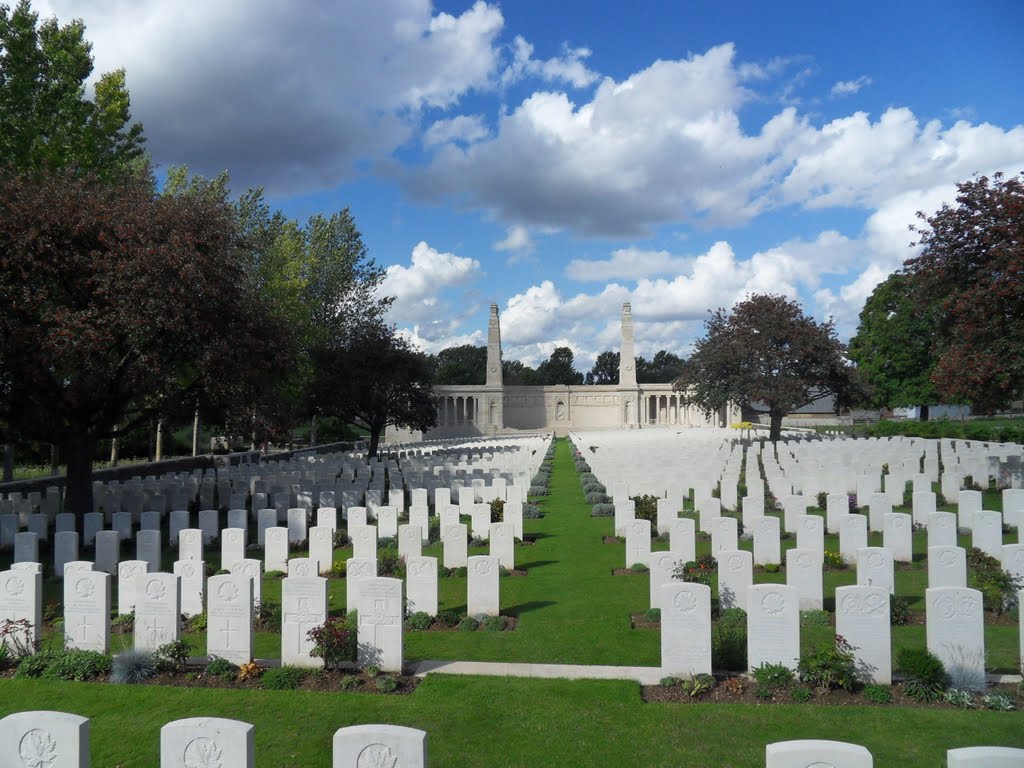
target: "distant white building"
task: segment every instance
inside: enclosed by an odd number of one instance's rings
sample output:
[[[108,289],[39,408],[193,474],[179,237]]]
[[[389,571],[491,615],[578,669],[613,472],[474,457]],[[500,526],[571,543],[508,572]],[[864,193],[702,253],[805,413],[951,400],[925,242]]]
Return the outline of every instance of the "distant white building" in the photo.
[[[575,430],[727,426],[740,420],[740,409],[731,404],[709,418],[696,407],[684,405],[670,384],[638,384],[636,378],[633,320],[630,303],[622,307],[622,321],[619,384],[609,385],[505,386],[502,379],[502,359],[498,307],[492,303],[489,316],[486,382],[482,385],[444,385],[434,387],[434,394],[439,398],[438,425],[425,433],[391,427],[386,430],[385,441],[392,444],[425,440],[529,432],[553,432],[560,436]]]

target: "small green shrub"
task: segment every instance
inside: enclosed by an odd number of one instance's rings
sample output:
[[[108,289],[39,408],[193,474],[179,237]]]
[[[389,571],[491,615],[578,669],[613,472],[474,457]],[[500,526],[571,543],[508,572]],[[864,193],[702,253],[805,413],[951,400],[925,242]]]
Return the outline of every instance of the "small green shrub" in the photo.
[[[189,617],[187,623],[187,631],[195,633],[205,633],[208,626],[208,614],[204,611]]]
[[[630,566],[630,570],[635,573],[645,573],[649,571],[649,567],[642,563],[635,563]]]
[[[341,529],[336,529],[333,534],[333,548],[344,548],[350,544],[350,540],[346,531]]]
[[[457,626],[458,630],[466,632],[476,631],[479,627],[479,623],[474,617],[466,616],[460,620]]]
[[[236,677],[239,669],[238,666],[223,658],[216,656],[210,656],[205,669],[207,676],[226,678],[232,678]]]
[[[837,635],[833,644],[813,649],[802,655],[798,663],[798,671],[803,681],[821,690],[829,690],[839,688],[852,691],[857,684],[857,674],[853,647],[841,636]]]
[[[827,503],[828,493],[823,491],[817,494],[816,499],[817,508],[823,510],[827,510]]]
[[[758,687],[758,691],[765,691],[770,695],[790,688],[795,680],[794,672],[787,666],[780,664],[770,664],[764,663],[754,669],[752,673]]]
[[[780,573],[780,565],[776,563],[769,563],[764,565],[764,569],[766,573]]]
[[[643,611],[643,621],[650,623],[659,623],[661,618],[661,610],[657,608],[653,608]]]
[[[908,625],[912,618],[912,614],[910,610],[910,602],[909,598],[903,596],[893,595],[890,598],[890,621],[892,626],[901,626]]]
[[[943,693],[942,697],[945,701],[953,706],[963,709],[970,709],[975,708],[974,696],[971,691],[961,689],[951,688]]]
[[[375,665],[371,665],[366,667],[364,671],[368,678],[375,679],[381,675],[381,671],[379,667]]]
[[[96,651],[72,649],[56,653],[43,675],[43,677],[79,681],[92,680],[108,675],[111,669],[112,659],[110,655]]]
[[[887,704],[892,702],[892,693],[889,686],[873,684],[868,684],[863,690],[864,697],[869,701],[880,704]]]
[[[159,647],[154,654],[157,660],[158,665],[165,666],[175,669],[179,669],[184,666],[192,651],[192,647],[190,643],[186,641],[174,641],[166,644]]]
[[[269,690],[294,690],[299,688],[309,673],[304,669],[297,667],[285,665],[278,668],[272,668],[264,671],[261,678],[263,688]]]
[[[809,701],[813,698],[813,694],[810,689],[802,686],[796,686],[790,689],[790,696],[791,700],[797,703],[805,703]]]
[[[345,618],[329,617],[323,624],[308,631],[307,637],[313,644],[310,654],[315,657],[323,659],[326,669],[335,669],[343,662],[355,660],[357,633],[347,615]]]
[[[397,578],[405,578],[405,563],[400,557],[397,549],[389,548],[377,550],[377,563],[378,575],[382,577],[386,576]]]
[[[14,675],[15,678],[38,678],[43,676],[51,664],[54,663],[57,653],[49,650],[43,650],[31,655],[24,657],[18,665]]]
[[[381,693],[392,693],[398,688],[398,682],[394,677],[388,676],[378,677],[375,684],[377,691]]]
[[[486,631],[499,632],[505,630],[505,619],[501,616],[487,616],[482,623],[483,627]]]
[[[503,522],[504,518],[504,513],[505,501],[499,498],[495,498],[489,502],[490,510],[490,518],[492,523],[497,522]]]
[[[438,625],[442,627],[449,628],[456,626],[459,622],[460,618],[455,612],[446,610],[439,612],[435,620]]]
[[[678,564],[674,569],[672,575],[674,579],[692,583],[698,583],[710,586],[717,569],[717,561],[709,554],[698,556],[696,560]]]
[[[848,565],[838,552],[827,550],[824,552],[823,563],[823,569],[827,571],[833,571],[846,569]]]
[[[356,675],[349,674],[350,675],[343,675],[339,681],[339,686],[343,691],[357,687],[360,683],[360,678]]]
[[[982,702],[985,708],[996,711],[1011,711],[1015,709],[1012,699],[1006,694],[999,692],[992,692],[982,697]]]
[[[985,610],[1003,614],[1015,603],[1016,595],[1024,585],[1021,580],[1003,569],[999,561],[977,548],[972,547],[967,554],[968,585],[981,591]]]
[[[676,687],[682,685],[683,681],[681,678],[672,676],[662,677],[658,684],[663,687]]]
[[[134,611],[126,614],[120,614],[111,620],[111,631],[115,633],[120,633],[127,634],[132,632],[134,628],[134,622],[135,618]]]
[[[898,654],[898,667],[905,677],[904,692],[907,696],[917,701],[924,702],[938,700],[947,684],[947,675],[941,660],[925,648],[904,648]]]
[[[427,630],[433,625],[434,620],[432,616],[425,612],[415,612],[406,619],[405,628],[409,630],[418,630],[420,631]]]
[[[740,609],[731,609],[723,612],[718,621],[713,624],[711,638],[712,663],[715,668],[732,671],[745,671],[747,667],[747,629],[744,612]],[[735,614],[725,615],[731,611],[739,611],[743,616],[742,621],[734,618]]]
[[[151,653],[133,648],[124,651],[114,656],[111,665],[110,682],[114,684],[138,684],[151,678],[157,674],[157,666],[156,661]]]
[[[716,680],[711,674],[701,673],[695,676],[690,682],[688,689],[688,695],[692,698],[697,698],[710,691],[716,687]]]
[[[652,522],[656,521],[657,515],[657,497],[648,494],[631,497],[634,502],[634,514],[636,519],[648,520]]]

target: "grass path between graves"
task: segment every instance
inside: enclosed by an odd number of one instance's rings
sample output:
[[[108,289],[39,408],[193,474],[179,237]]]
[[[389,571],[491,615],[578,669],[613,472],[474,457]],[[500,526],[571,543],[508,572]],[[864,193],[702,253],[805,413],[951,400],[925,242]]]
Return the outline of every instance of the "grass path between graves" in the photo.
[[[361,723],[388,723],[426,730],[430,767],[568,766],[762,768],[766,743],[797,738],[834,738],[864,745],[873,753],[876,768],[944,767],[946,749],[974,745],[1024,746],[1020,713],[910,709],[890,707],[821,707],[797,705],[642,704],[636,683],[616,681],[564,681],[434,675],[408,697],[365,694],[189,689],[28,680],[0,680],[0,717],[13,711],[58,709],[91,718],[91,765],[100,768],[151,768],[158,764],[160,727],[170,721],[185,717],[214,716],[241,720],[255,725],[256,768],[330,768],[331,737],[337,728]]]

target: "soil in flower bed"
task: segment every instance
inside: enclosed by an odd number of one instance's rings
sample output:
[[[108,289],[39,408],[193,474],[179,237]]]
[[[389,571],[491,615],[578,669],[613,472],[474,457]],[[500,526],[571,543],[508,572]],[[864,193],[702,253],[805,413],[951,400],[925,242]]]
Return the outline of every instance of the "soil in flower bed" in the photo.
[[[501,616],[505,626],[500,630],[492,630],[485,628],[483,622],[474,630],[463,630],[459,629],[458,625],[452,626],[446,626],[436,622],[426,629],[415,629],[408,626],[404,628],[406,632],[464,632],[468,631],[483,632],[494,632],[499,631],[506,632],[513,631],[517,628],[518,622],[518,617],[508,616]]]
[[[637,576],[649,574],[649,570],[635,571],[629,568],[620,568],[612,570],[612,574],[615,576]]]
[[[671,686],[653,685],[640,687],[643,702],[676,703],[772,704],[777,703],[789,704],[804,703],[812,705],[844,706],[907,707],[931,709],[957,709],[943,700],[921,703],[905,695],[901,682],[890,686],[892,697],[891,703],[879,703],[867,698],[861,690],[850,692],[842,689],[821,691],[796,682],[789,688],[777,691],[765,698],[757,696],[757,682],[742,676],[716,675],[716,688],[691,698],[685,684]],[[1018,713],[1024,705],[1024,695],[1013,684],[990,687],[988,693],[997,692],[1008,695]],[[793,690],[810,691],[811,697],[805,701],[798,701],[793,694]],[[983,704],[976,700],[976,708],[983,708]]]
[[[614,536],[603,536],[603,544],[617,544],[624,543],[624,541],[618,537]]]
[[[389,675],[381,674],[372,678],[364,673],[353,670],[310,670],[296,690],[327,692],[345,691],[386,695],[402,695],[411,693],[420,683],[420,678],[412,675]],[[233,676],[224,676],[208,675],[201,669],[191,670],[187,669],[182,672],[162,672],[144,683],[148,685],[166,685],[178,687],[205,688],[225,688],[251,690],[265,689],[260,678],[240,680]],[[377,681],[385,677],[391,677],[398,683],[394,691],[386,694],[378,690]]]
[[[648,629],[655,630],[660,629],[660,621],[651,621],[646,618],[644,613],[640,612],[641,613],[633,613],[630,615],[631,621],[631,627],[634,629]]]

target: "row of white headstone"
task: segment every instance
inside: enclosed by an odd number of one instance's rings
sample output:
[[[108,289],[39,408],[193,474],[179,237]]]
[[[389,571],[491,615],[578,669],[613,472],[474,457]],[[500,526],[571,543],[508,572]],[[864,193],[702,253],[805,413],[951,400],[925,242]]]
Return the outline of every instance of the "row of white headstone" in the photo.
[[[0,765],[57,766],[64,768],[90,768],[90,720],[78,715],[56,711],[32,711],[12,714],[0,719]],[[220,718],[199,717],[173,721],[160,728],[159,768],[190,768],[194,766],[216,766],[220,768],[255,768],[254,725],[239,721]],[[367,768],[374,766],[425,768],[428,760],[426,731],[383,723],[344,727],[335,731],[332,740],[332,768]],[[864,746],[829,740],[793,740],[767,744],[765,752],[765,768],[806,768],[813,766],[836,768],[873,768],[873,756]],[[1024,749],[988,746],[947,750],[947,768],[1024,768]]]
[[[985,647],[982,594],[977,590],[959,587],[926,588],[926,640],[928,649],[942,661],[956,688],[984,690],[986,684]],[[712,673],[711,640],[711,587],[697,583],[671,581],[658,587],[658,606],[661,612],[661,667],[664,674],[685,678]],[[863,681],[889,685],[892,679],[890,613],[890,590],[874,586],[848,586],[836,588],[836,632],[852,646],[857,668]],[[796,587],[773,584],[761,584],[748,587],[746,604],[748,672],[764,664],[780,664],[796,671],[800,657],[800,596]],[[1024,625],[1020,634],[1020,659],[1024,662]]]
[[[0,719],[0,765],[7,767],[28,766],[35,768],[90,768],[90,719],[78,715],[56,711],[30,711],[12,714]],[[159,768],[194,768],[201,766],[214,768],[254,768],[256,759],[253,725],[241,721],[210,717],[196,717],[169,722],[160,729]],[[424,768],[427,764],[427,732],[407,727],[384,724],[368,724],[345,727],[335,731],[332,741],[332,768],[366,768],[370,766],[400,766],[404,768]]]

